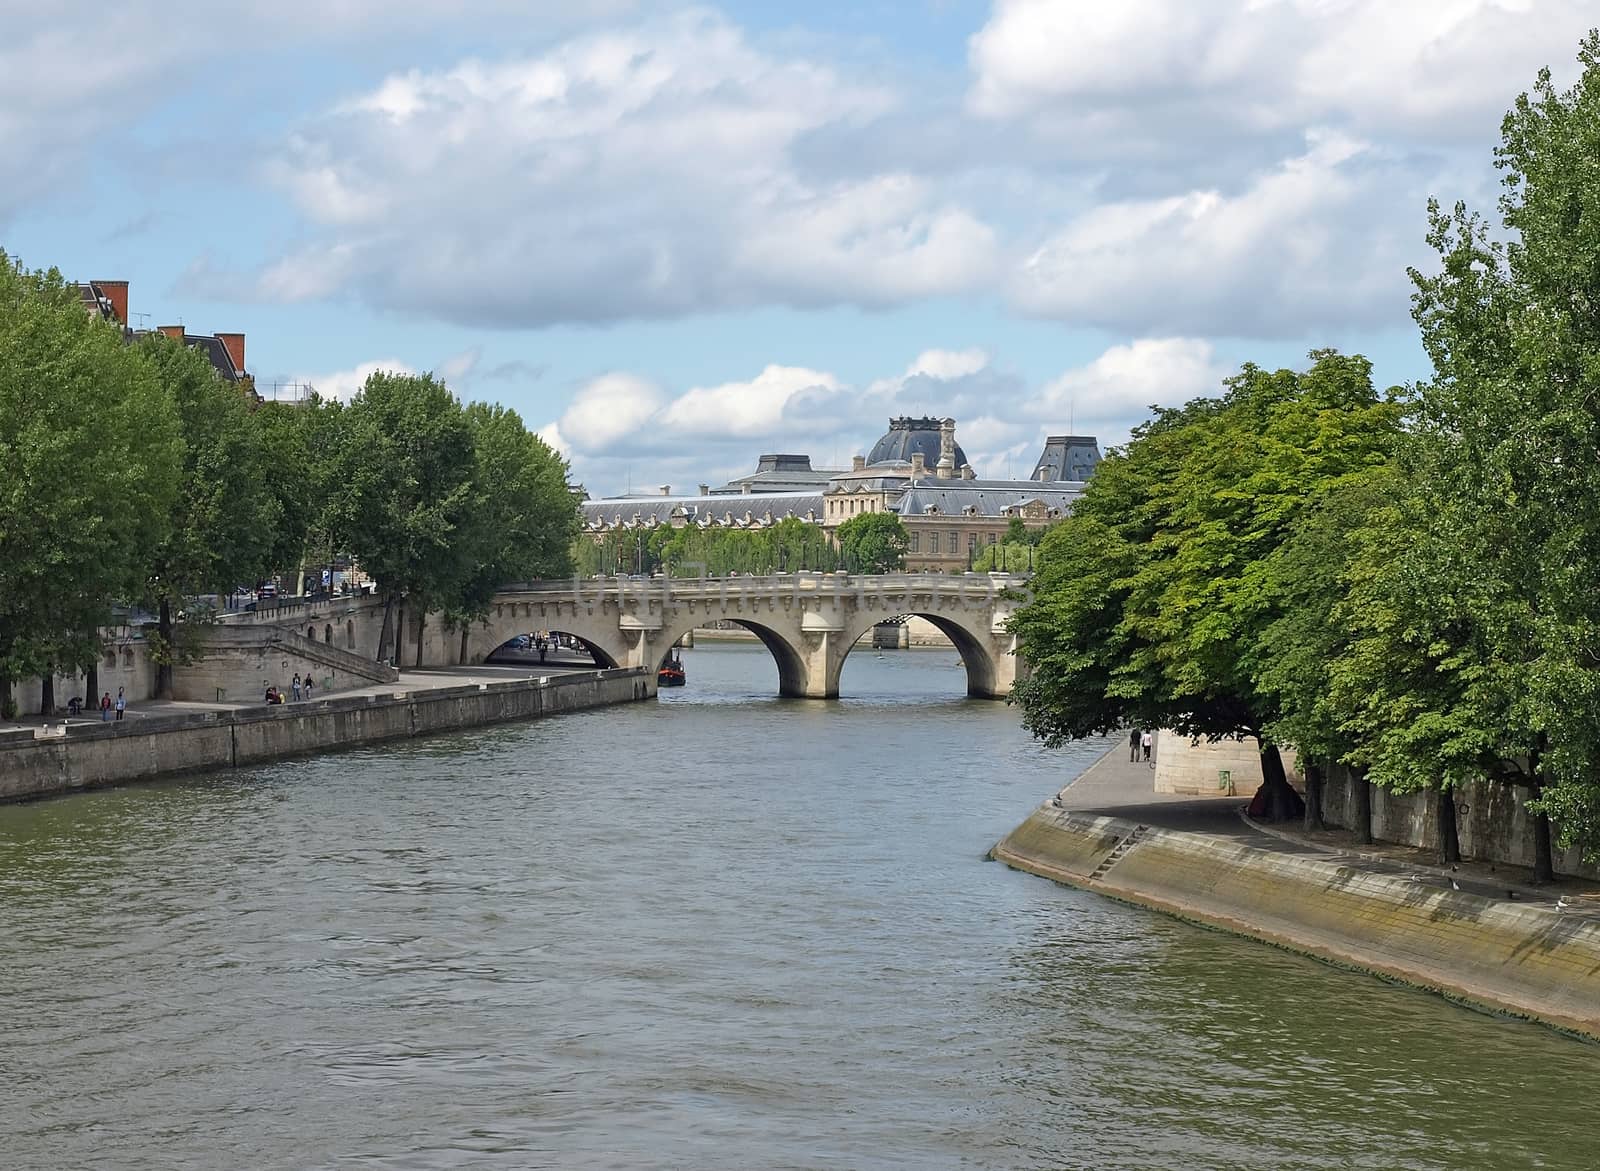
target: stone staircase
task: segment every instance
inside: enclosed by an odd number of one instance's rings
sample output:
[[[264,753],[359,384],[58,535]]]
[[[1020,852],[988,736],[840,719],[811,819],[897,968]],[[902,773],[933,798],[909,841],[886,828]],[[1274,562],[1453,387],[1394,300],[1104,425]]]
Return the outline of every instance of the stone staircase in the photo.
[[[1137,845],[1140,840],[1149,829],[1147,825],[1139,824],[1112,849],[1100,862],[1088,878],[1088,882],[1098,882]]]

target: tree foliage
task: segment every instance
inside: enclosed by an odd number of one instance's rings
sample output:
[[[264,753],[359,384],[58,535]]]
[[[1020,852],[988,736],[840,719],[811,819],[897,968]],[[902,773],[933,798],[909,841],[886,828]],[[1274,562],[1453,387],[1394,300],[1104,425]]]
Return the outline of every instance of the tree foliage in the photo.
[[[182,459],[177,412],[147,354],[125,347],[120,329],[85,315],[76,291],[55,272],[27,272],[0,251],[0,681],[0,699],[9,702],[10,680],[59,665],[79,666],[99,651],[86,633],[106,621],[111,603],[142,592],[149,550],[166,540]]]
[[[1227,382],[1222,396],[1157,410],[1125,449],[1103,461],[1069,518],[1050,529],[1041,547],[1033,601],[1012,623],[1034,672],[1013,692],[1028,729],[1052,744],[1133,726],[1159,726],[1195,738],[1255,737],[1261,744],[1269,783],[1282,779],[1276,747],[1283,694],[1258,676],[1272,657],[1296,585],[1287,547],[1299,521],[1347,484],[1384,461],[1398,431],[1399,406],[1374,391],[1366,359],[1317,350],[1307,372],[1246,367]]]
[[[840,525],[835,534],[840,550],[843,567],[850,571],[870,574],[896,572],[903,570],[909,539],[905,526],[896,512],[873,512],[860,513]]]

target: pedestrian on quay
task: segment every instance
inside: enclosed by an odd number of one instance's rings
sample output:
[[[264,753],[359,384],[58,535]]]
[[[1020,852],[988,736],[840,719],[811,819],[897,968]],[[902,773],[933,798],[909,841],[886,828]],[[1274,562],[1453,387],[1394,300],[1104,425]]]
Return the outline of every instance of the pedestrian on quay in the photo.
[[[1130,762],[1136,762],[1140,760],[1141,737],[1141,732],[1137,727],[1130,731],[1129,739],[1130,753]]]
[[[311,701],[313,696],[313,679],[311,674],[308,670],[303,682],[304,692],[304,697],[307,702]]]
[[[1141,744],[1144,761],[1150,761],[1153,744],[1153,733],[1149,730],[1144,730],[1141,736]]]
[[[110,721],[111,717],[113,704],[109,691],[103,694],[100,704],[102,722]]]
[[[301,700],[302,685],[300,676],[297,672],[293,677],[291,684],[291,691],[293,700],[297,702]]]
[[[120,722],[124,717],[124,713],[126,709],[126,702],[123,688],[119,686],[115,702],[115,719]]]

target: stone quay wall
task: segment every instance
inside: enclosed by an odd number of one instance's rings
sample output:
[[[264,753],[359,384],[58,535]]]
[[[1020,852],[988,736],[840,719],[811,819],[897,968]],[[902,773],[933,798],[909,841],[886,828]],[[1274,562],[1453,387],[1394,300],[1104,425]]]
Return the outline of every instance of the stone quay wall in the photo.
[[[1474,782],[1456,790],[1457,832],[1463,858],[1529,868],[1534,864],[1533,820],[1525,809],[1527,790],[1502,784]],[[1375,840],[1436,850],[1439,842],[1438,807],[1435,792],[1428,790],[1397,796],[1376,785],[1371,786],[1372,832]],[[1344,829],[1353,829],[1356,819],[1355,791],[1358,781],[1349,769],[1339,765],[1327,771],[1323,797],[1323,817],[1328,825]],[[1600,880],[1600,867],[1583,861],[1579,849],[1552,851],[1556,874]]]
[[[313,702],[130,720],[67,725],[38,734],[33,728],[0,733],[0,801],[31,798],[185,772],[242,767],[283,758],[332,751],[369,744],[645,699],[656,694],[654,677],[639,669],[614,669],[541,678],[436,688],[398,688],[390,694],[340,696]]]
[[[1204,834],[1140,827],[1129,821],[1069,812],[1047,803],[993,848],[992,857],[1015,868],[1312,956],[1444,994],[1452,999],[1539,1021],[1586,1036],[1600,1038],[1600,923],[1545,906],[1512,903],[1342,866],[1336,858],[1290,854]]]

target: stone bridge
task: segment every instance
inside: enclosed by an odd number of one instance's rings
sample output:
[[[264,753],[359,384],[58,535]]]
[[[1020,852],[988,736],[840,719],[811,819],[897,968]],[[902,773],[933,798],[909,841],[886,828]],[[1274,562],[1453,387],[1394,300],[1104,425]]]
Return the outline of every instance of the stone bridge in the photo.
[[[854,645],[877,624],[911,615],[925,618],[952,640],[966,667],[969,696],[992,698],[1005,697],[1025,666],[1015,656],[1016,641],[1005,626],[1021,599],[1026,580],[1005,574],[911,574],[859,575],[802,573],[767,576],[689,579],[618,577],[511,585],[496,595],[486,618],[464,630],[447,628],[435,613],[424,616],[419,630],[415,612],[403,610],[403,635],[396,653],[401,665],[436,666],[479,663],[518,634],[558,631],[580,640],[600,665],[656,668],[682,636],[715,620],[729,621],[755,633],[777,662],[781,695],[820,698],[837,697],[843,664]],[[359,654],[376,655],[383,608],[379,598],[338,599],[230,617],[229,621],[264,622],[290,627]]]
[[[517,634],[543,630],[566,632],[583,642],[602,665],[656,668],[678,640],[695,628],[717,620],[730,621],[755,633],[777,662],[781,695],[823,698],[837,697],[843,664],[853,646],[877,624],[909,614],[924,617],[952,640],[966,666],[969,695],[990,698],[1007,696],[1019,673],[1014,639],[1005,626],[1020,599],[1015,592],[1023,583],[1007,575],[864,575],[798,573],[789,575],[706,579],[614,578],[509,587],[497,596],[485,621],[474,625],[453,661],[479,662]]]

